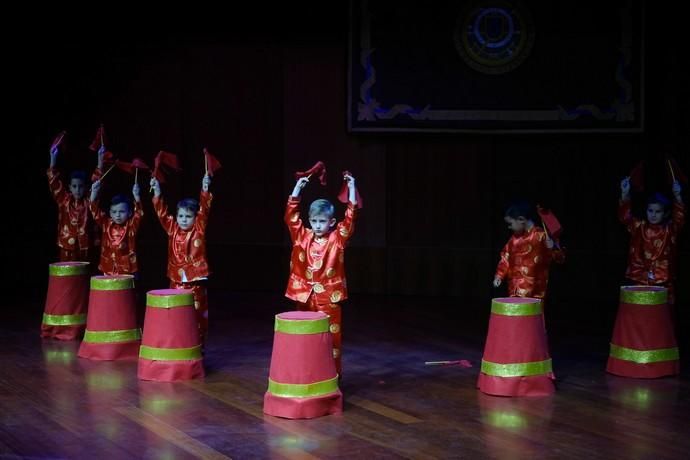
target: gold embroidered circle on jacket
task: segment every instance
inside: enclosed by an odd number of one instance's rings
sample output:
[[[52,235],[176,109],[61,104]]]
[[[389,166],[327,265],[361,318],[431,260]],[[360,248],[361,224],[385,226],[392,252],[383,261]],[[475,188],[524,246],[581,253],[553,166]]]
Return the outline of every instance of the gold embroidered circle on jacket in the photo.
[[[334,303],[335,303],[341,300],[342,296],[342,293],[339,291],[335,291],[331,294],[330,299],[330,301]]]
[[[338,333],[340,330],[340,326],[337,324],[331,324],[329,327],[330,332],[333,333]]]
[[[307,268],[305,272],[305,275],[307,279],[311,280],[313,278],[313,274],[311,269],[309,268]]]
[[[304,252],[300,252],[298,257],[301,262],[304,262],[306,258],[306,256]]]
[[[313,287],[314,292],[318,293],[322,293],[326,290],[325,289],[322,284],[318,283],[315,283]]]
[[[72,245],[75,244],[75,239],[72,237],[68,239],[68,244]]]
[[[193,243],[194,245],[194,247],[200,247],[202,243],[201,239],[195,239]]]
[[[343,227],[340,227],[339,232],[341,236],[346,237],[350,234],[349,233],[347,229]]]
[[[321,259],[317,260],[315,260],[312,265],[315,270],[317,270],[321,268],[323,264],[323,260]]]
[[[331,267],[327,269],[326,274],[327,277],[332,278],[336,273],[335,269]]]
[[[292,285],[293,289],[299,289],[301,287],[301,283],[297,280],[293,280],[293,281]]]

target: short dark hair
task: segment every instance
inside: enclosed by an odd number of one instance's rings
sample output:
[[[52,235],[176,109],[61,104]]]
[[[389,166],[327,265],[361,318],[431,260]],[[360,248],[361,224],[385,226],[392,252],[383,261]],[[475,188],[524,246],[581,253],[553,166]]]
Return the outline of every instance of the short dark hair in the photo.
[[[114,195],[111,199],[110,206],[114,206],[123,203],[127,204],[129,210],[130,208],[131,210],[131,205],[129,200],[127,196],[123,194],[116,194],[118,195]]]
[[[192,211],[195,215],[200,209],[199,201],[195,199],[191,198],[186,198],[181,200],[177,204],[177,211],[184,209]]]
[[[509,204],[505,212],[505,216],[515,219],[522,217],[531,220],[536,220],[536,211],[535,207],[531,202],[524,200],[515,200]]]
[[[76,170],[71,172],[69,177],[70,181],[70,182],[74,179],[78,179],[85,183],[86,183],[86,172],[82,170]]]
[[[335,213],[335,209],[332,203],[325,199],[317,199],[311,203],[309,210],[309,217],[316,215],[326,215],[329,219],[333,217]]]
[[[651,204],[661,204],[666,212],[671,206],[671,201],[662,193],[657,192],[651,194],[647,199],[646,205],[648,206]]]

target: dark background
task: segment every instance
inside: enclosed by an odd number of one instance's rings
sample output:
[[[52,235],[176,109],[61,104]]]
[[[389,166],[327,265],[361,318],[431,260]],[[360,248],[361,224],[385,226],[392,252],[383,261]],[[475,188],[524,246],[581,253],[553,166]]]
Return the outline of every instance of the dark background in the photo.
[[[126,161],[137,155],[150,163],[160,148],[178,154],[184,170],[163,186],[171,204],[181,197],[198,195],[203,173],[202,147],[207,147],[224,165],[211,184],[215,199],[209,226],[209,259],[214,272],[209,282],[213,304],[213,290],[282,292],[288,275],[289,240],[282,218],[285,201],[294,184],[294,172],[323,159],[329,170],[329,184],[324,188],[313,181],[304,192],[306,203],[319,196],[336,198],[341,170],[351,170],[365,202],[348,255],[347,273],[354,304],[360,295],[446,297],[450,315],[488,306],[490,298],[504,293],[490,287],[499,251],[510,236],[502,218],[506,203],[519,196],[538,200],[555,211],[565,228],[563,242],[568,250],[567,264],[551,268],[552,318],[591,318],[592,325],[613,314],[625,268],[628,237],[616,217],[620,181],[640,159],[648,160],[648,186],[670,193],[661,164],[665,148],[671,148],[683,170],[690,173],[688,95],[682,19],[657,3],[647,6],[645,56],[646,130],[640,134],[552,134],[492,135],[444,134],[348,134],[346,125],[349,5],[333,4],[302,3],[278,8],[261,4],[218,10],[143,11],[139,9],[60,11],[41,10],[40,15],[17,13],[15,31],[6,31],[5,102],[5,198],[3,231],[7,254],[4,280],[13,296],[40,298],[45,294],[47,264],[55,260],[56,209],[45,181],[49,144],[59,130],[68,130],[68,145],[57,161],[61,171],[95,166],[96,155],[87,149],[99,123],[104,123],[113,151]],[[166,238],[153,213],[145,181],[141,177],[146,215],[138,240],[143,287],[166,287]],[[687,228],[680,237],[678,305],[690,305],[690,245]],[[131,191],[131,177],[114,170],[106,179],[104,201],[114,193]]]

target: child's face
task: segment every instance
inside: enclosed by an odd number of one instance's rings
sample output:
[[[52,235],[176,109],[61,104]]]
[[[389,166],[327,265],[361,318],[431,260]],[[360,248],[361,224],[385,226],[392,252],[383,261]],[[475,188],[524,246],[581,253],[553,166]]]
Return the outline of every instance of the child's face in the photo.
[[[131,212],[128,204],[123,202],[115,205],[110,205],[110,216],[114,223],[121,225],[124,224],[131,215]]]
[[[85,190],[84,181],[78,178],[72,178],[69,185],[70,192],[75,199],[81,199],[84,195]]]
[[[650,203],[647,207],[646,214],[647,212],[647,219],[649,223],[654,224],[658,224],[662,222],[666,216],[666,213],[662,204],[658,203]]]
[[[515,234],[520,234],[525,232],[527,228],[527,219],[521,216],[517,218],[513,218],[505,215],[504,219],[507,224],[509,229]]]
[[[336,219],[324,214],[309,215],[309,222],[312,229],[315,235],[319,237],[323,236],[329,233],[336,224]]]
[[[178,225],[184,230],[189,230],[194,225],[196,214],[191,210],[184,208],[178,208],[176,220]]]

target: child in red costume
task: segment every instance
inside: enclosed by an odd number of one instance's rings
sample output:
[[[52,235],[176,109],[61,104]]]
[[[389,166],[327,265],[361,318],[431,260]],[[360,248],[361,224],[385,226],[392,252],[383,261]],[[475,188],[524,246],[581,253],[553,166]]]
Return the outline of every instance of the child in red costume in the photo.
[[[507,208],[504,219],[513,234],[501,252],[493,283],[494,287],[499,287],[507,277],[508,283],[508,295],[516,297],[531,297],[545,299],[550,263],[554,261],[561,264],[565,258],[565,254],[554,242],[541,226],[536,225],[533,218],[534,213],[530,204],[523,202],[517,202]]]
[[[301,191],[309,181],[308,176],[298,179],[286,205],[285,222],[288,227],[293,247],[291,254],[290,273],[285,296],[295,301],[298,310],[321,311],[329,316],[330,331],[333,339],[333,354],[338,374],[341,374],[342,337],[341,324],[342,315],[339,303],[347,299],[347,286],[345,274],[344,255],[346,245],[353,233],[357,206],[355,178],[348,174],[344,174],[348,189],[348,203],[344,220],[338,223],[334,217],[334,206],[329,201],[322,199],[314,201],[309,208],[309,219],[310,229],[306,228],[301,220],[299,208]]]
[[[207,173],[202,180],[202,188],[199,201],[188,197],[178,202],[175,216],[168,214],[168,208],[162,197],[159,181],[153,176],[150,184],[154,191],[153,206],[164,229],[168,236],[168,258],[167,275],[170,280],[170,287],[177,289],[189,289],[193,291],[194,301],[202,345],[205,341],[208,328],[208,306],[206,286],[206,281],[210,273],[206,252],[206,231],[211,204],[213,197],[209,190],[211,179]]]
[[[143,214],[140,196],[140,186],[135,183],[132,190],[134,201],[134,211],[125,195],[116,195],[111,200],[108,217],[98,206],[98,196],[102,182],[98,180],[92,184],[90,200],[90,210],[95,221],[102,229],[100,262],[97,268],[105,275],[134,274],[138,273],[138,264],[136,252],[136,235],[140,225]]]
[[[646,219],[638,219],[634,217],[631,210],[630,189],[630,177],[625,177],[621,183],[621,196],[619,206],[619,219],[624,224],[631,235],[626,276],[633,284],[663,286],[669,289],[668,303],[674,305],[674,285],[676,262],[677,238],[685,220],[685,210],[681,195],[681,184],[675,180],[671,188],[675,199],[672,205],[666,197],[658,193],[653,195],[647,200]]]

